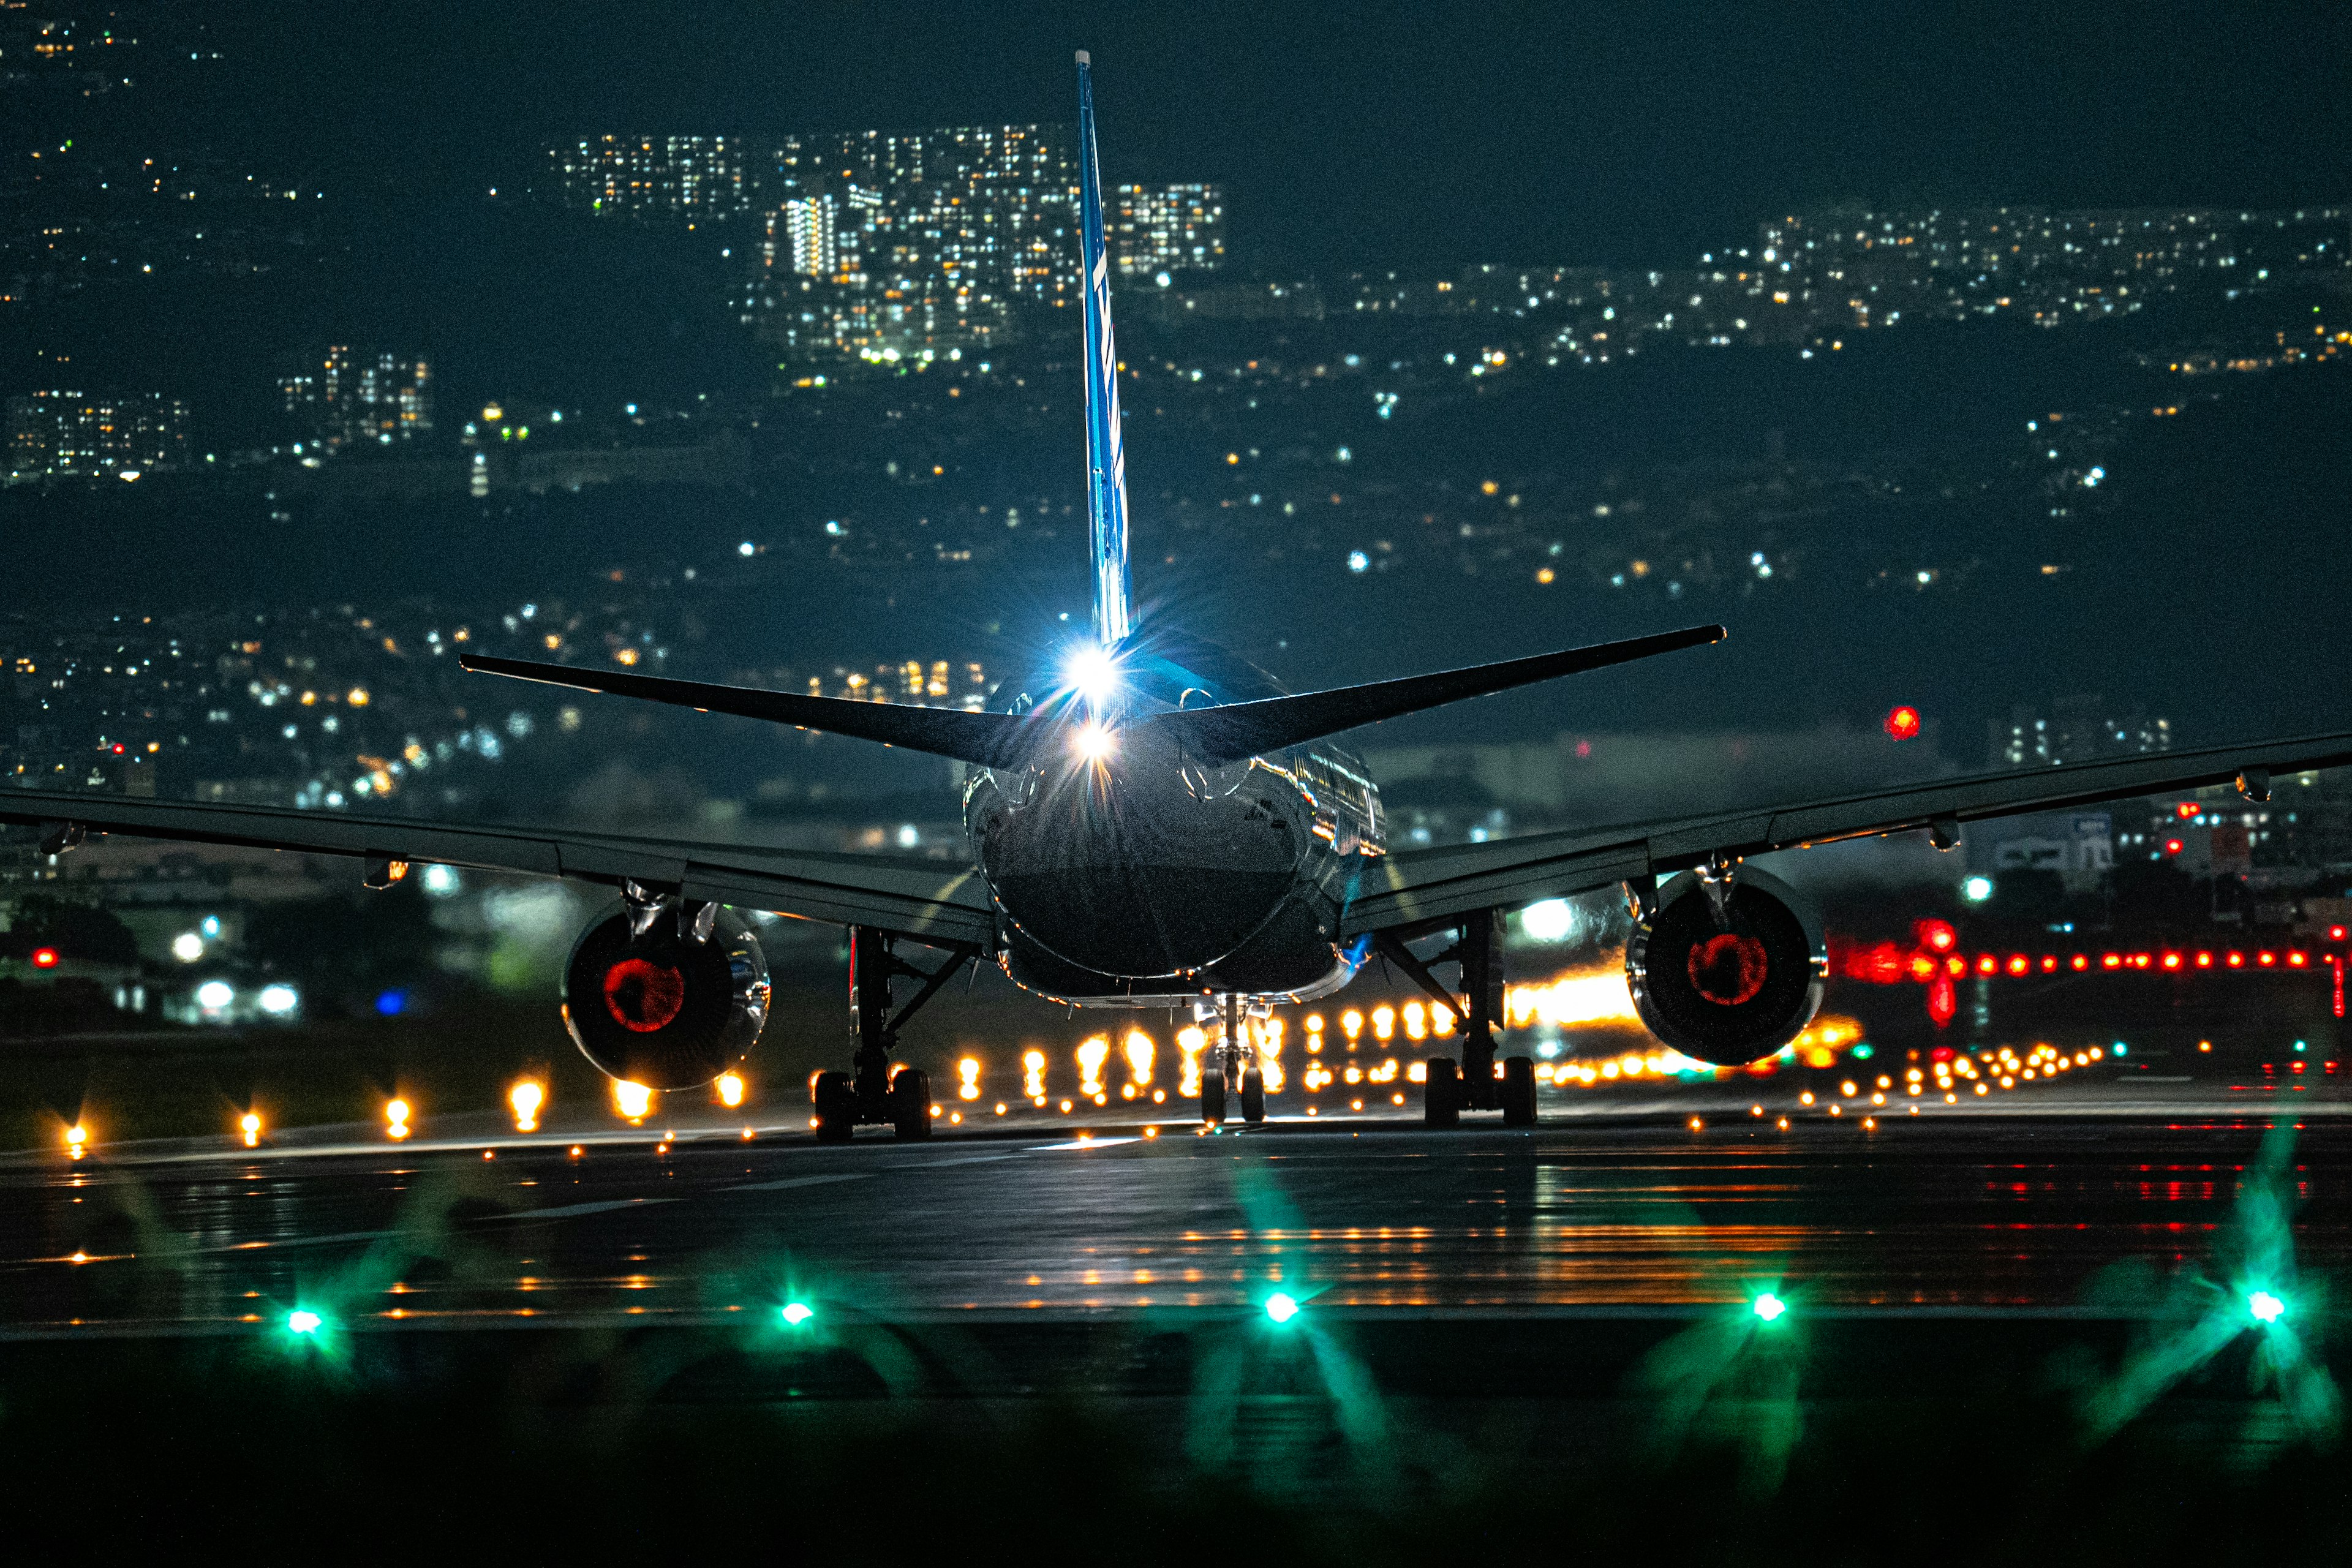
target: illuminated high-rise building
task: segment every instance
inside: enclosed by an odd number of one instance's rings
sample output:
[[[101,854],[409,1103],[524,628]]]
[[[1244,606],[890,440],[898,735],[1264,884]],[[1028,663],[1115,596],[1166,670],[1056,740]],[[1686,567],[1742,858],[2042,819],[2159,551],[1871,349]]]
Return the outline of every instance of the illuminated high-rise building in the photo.
[[[430,433],[432,426],[431,372],[427,362],[388,353],[356,356],[348,346],[330,346],[317,370],[283,377],[279,382],[284,409],[309,439],[331,448],[360,443],[390,445]]]
[[[887,363],[985,348],[1010,336],[1017,306],[1064,306],[1076,301],[1076,161],[1066,133],[1058,127],[1004,126],[903,132],[867,132],[791,138],[777,151],[763,176],[763,199],[775,200],[761,270],[745,302],[745,321],[788,352],[845,354]]]
[[[185,458],[187,409],[182,402],[158,394],[96,394],[50,389],[7,399],[7,478],[12,483],[54,478],[112,476],[132,480],[144,473],[178,467]]]
[[[1221,185],[1192,183],[1160,185],[1124,184],[1115,187],[1110,199],[1108,238],[1118,271],[1125,276],[1153,277],[1160,273],[1212,270],[1223,264],[1224,202]]]
[[[627,137],[607,135],[550,150],[549,165],[556,194],[564,204],[605,216],[683,216],[690,220],[726,217],[750,209],[754,183],[748,178],[741,139],[719,136]]]

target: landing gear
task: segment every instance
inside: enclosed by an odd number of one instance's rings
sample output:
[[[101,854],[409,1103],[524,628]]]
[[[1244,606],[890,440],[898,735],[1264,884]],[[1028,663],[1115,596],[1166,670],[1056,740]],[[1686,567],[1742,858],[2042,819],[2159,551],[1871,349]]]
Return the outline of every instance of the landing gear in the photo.
[[[1244,1036],[1243,1005],[1239,995],[1228,995],[1224,1000],[1221,1037],[1202,1064],[1202,1119],[1205,1125],[1222,1125],[1230,1101],[1237,1097],[1244,1123],[1262,1126],[1265,1119],[1264,1081],[1255,1057],[1255,1050]]]
[[[855,1075],[834,1071],[820,1072],[812,1081],[812,1110],[819,1142],[847,1142],[857,1125],[889,1125],[901,1142],[930,1138],[933,1118],[927,1074],[917,1068],[891,1066],[898,1031],[944,984],[962,963],[978,956],[974,948],[936,942],[951,955],[935,970],[925,971],[893,952],[894,933],[869,927],[850,927],[850,995],[853,1028],[859,1043],[854,1060]],[[911,999],[893,1013],[890,981],[904,974],[924,982]]]
[[[1427,927],[1416,931],[1382,931],[1374,938],[1380,952],[1465,1022],[1461,1061],[1433,1056],[1426,1061],[1423,1094],[1424,1122],[1432,1128],[1454,1128],[1464,1110],[1502,1110],[1506,1127],[1531,1127],[1536,1123],[1535,1064],[1525,1055],[1504,1058],[1497,1069],[1496,1032],[1502,1023],[1504,989],[1501,922],[1496,911],[1482,910],[1462,919],[1454,944],[1432,959],[1423,960],[1406,945],[1411,936],[1434,934]],[[1431,972],[1433,965],[1447,963],[1460,964],[1461,993],[1444,987]]]
[[[850,1140],[857,1119],[854,1090],[849,1075],[836,1070],[818,1073],[812,1083],[812,1099],[815,1134],[820,1142],[845,1142]]]
[[[1451,1058],[1431,1058],[1426,1063],[1423,1101],[1425,1125],[1434,1129],[1450,1129],[1458,1125],[1462,1101],[1462,1084],[1457,1065]]]
[[[902,1068],[892,1076],[888,1091],[896,1136],[901,1141],[920,1141],[929,1139],[932,1130],[931,1105],[927,1074],[913,1068]]]
[[[1531,1128],[1536,1122],[1536,1083],[1531,1058],[1525,1056],[1514,1056],[1505,1059],[1499,1099],[1506,1128]]]

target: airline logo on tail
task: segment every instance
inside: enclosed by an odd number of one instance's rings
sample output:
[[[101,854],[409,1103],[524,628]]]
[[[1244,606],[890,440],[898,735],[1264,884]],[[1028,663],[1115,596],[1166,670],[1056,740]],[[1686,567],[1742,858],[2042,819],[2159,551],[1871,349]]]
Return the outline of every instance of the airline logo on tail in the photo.
[[[1086,276],[1085,322],[1088,350],[1086,375],[1090,536],[1095,578],[1094,622],[1097,638],[1106,647],[1122,641],[1130,632],[1128,519],[1123,449],[1116,379],[1118,367],[1110,315],[1108,270],[1087,52],[1076,53],[1079,82],[1082,261]]]

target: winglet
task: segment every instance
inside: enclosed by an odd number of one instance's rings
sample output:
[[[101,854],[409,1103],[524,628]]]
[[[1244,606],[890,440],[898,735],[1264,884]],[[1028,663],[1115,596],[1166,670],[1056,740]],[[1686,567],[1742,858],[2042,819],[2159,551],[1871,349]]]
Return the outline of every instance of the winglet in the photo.
[[[1129,530],[1122,438],[1116,377],[1118,367],[1110,318],[1108,270],[1087,52],[1078,51],[1082,265],[1084,277],[1084,328],[1087,342],[1085,372],[1089,534],[1094,582],[1094,626],[1098,642],[1107,648],[1125,639],[1130,631]]]

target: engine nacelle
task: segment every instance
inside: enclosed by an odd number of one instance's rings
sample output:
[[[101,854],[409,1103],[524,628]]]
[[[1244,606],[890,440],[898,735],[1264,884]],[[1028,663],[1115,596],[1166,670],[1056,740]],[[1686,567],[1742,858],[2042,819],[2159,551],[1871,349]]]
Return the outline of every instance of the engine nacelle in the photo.
[[[1668,880],[1628,943],[1626,963],[1629,988],[1641,1019],[1658,1038],[1690,1058],[1718,1066],[1740,1066],[1770,1056],[1792,1040],[1813,1018],[1824,992],[1828,959],[1821,922],[1784,882],[1745,868],[1738,871],[1722,920],[1696,873],[1685,872]]]
[[[706,941],[680,934],[675,911],[665,908],[643,936],[633,935],[625,910],[591,925],[576,942],[564,973],[563,1017],[573,1040],[591,1062],[606,1074],[659,1090],[688,1089],[710,1082],[744,1057],[760,1035],[770,1005],[770,979],[764,955],[752,931],[730,911],[719,910]]]

